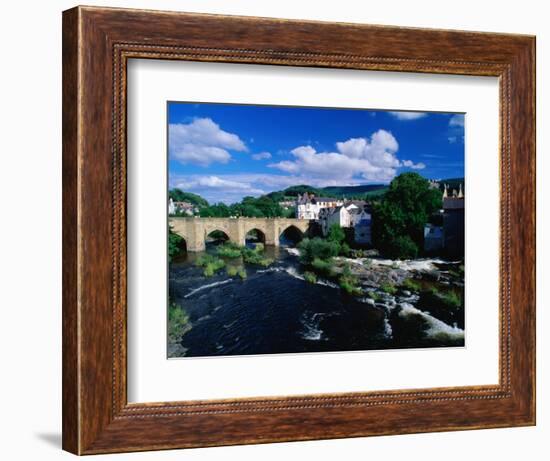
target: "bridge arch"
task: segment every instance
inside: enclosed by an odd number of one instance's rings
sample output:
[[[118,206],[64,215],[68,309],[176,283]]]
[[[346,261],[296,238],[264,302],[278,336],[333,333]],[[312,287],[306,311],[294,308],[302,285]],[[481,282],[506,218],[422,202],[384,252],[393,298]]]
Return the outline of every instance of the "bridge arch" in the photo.
[[[249,242],[256,243],[261,243],[266,244],[266,233],[265,229],[262,229],[260,225],[255,227],[252,227],[247,230],[245,230],[244,241],[245,244]]]
[[[215,227],[217,228],[205,229],[204,235],[205,245],[210,240],[219,241],[217,242],[224,241],[231,241],[230,233],[226,230],[220,227]]]
[[[291,243],[295,245],[301,241],[305,237],[305,232],[292,223],[281,229],[278,236],[279,242],[283,244]]]

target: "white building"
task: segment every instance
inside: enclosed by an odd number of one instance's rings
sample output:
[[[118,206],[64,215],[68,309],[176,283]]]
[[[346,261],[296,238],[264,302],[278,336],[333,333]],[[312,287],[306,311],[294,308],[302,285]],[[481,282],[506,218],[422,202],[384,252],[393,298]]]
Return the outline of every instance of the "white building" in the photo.
[[[351,215],[349,211],[343,206],[336,206],[338,207],[325,208],[321,209],[319,213],[319,219],[318,219],[323,235],[327,235],[332,225],[336,224],[340,227],[351,227]]]
[[[296,218],[301,219],[318,220],[320,211],[327,208],[334,208],[343,205],[343,200],[334,198],[316,197],[312,194],[305,192],[302,196],[298,195],[296,202]]]
[[[173,215],[176,213],[176,209],[175,204],[172,198],[169,199],[168,208],[168,213],[169,215]]]
[[[192,216],[200,211],[197,206],[189,202],[182,201],[180,202],[176,202],[170,197],[168,207],[168,215],[174,215],[178,213],[187,214],[185,215]]]

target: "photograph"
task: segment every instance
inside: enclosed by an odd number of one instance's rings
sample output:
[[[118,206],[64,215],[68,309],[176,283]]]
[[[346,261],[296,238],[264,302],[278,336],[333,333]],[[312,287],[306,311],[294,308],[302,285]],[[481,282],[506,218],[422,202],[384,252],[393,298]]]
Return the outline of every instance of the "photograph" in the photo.
[[[167,194],[168,249],[167,352],[169,358],[310,353],[465,346],[464,236],[465,190],[465,114],[371,109],[284,106],[168,101],[167,106],[168,189]]]

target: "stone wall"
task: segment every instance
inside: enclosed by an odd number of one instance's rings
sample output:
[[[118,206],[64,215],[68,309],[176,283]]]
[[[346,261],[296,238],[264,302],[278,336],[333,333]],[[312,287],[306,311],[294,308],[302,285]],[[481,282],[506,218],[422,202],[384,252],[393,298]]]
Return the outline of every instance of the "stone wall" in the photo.
[[[243,246],[245,243],[246,234],[251,230],[256,229],[260,230],[265,236],[265,244],[279,246],[279,238],[286,229],[293,226],[299,229],[302,233],[306,233],[309,229],[310,221],[306,220],[287,218],[208,218],[186,217],[169,217],[169,224],[173,231],[185,239],[188,251],[193,252],[205,250],[205,242],[208,235],[215,230],[222,231],[228,236],[230,241]]]

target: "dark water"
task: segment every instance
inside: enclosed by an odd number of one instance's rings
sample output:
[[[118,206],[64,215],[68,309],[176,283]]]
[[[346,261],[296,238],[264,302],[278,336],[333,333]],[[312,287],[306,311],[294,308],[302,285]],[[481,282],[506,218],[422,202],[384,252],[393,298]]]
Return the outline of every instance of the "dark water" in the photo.
[[[289,254],[286,250],[266,247],[266,255],[277,260],[268,268],[246,265],[247,279],[241,280],[238,276],[230,277],[222,270],[220,274],[207,278],[194,263],[199,254],[186,254],[171,264],[169,286],[171,300],[178,304],[189,314],[192,328],[183,335],[181,343],[187,357],[308,352],[338,351],[463,345],[463,310],[454,316],[446,310],[437,318],[437,309],[432,309],[429,315],[416,311],[412,304],[410,309],[391,309],[380,303],[374,306],[366,303],[365,299],[347,295],[329,281],[311,285],[301,278],[301,269],[296,256]]]

